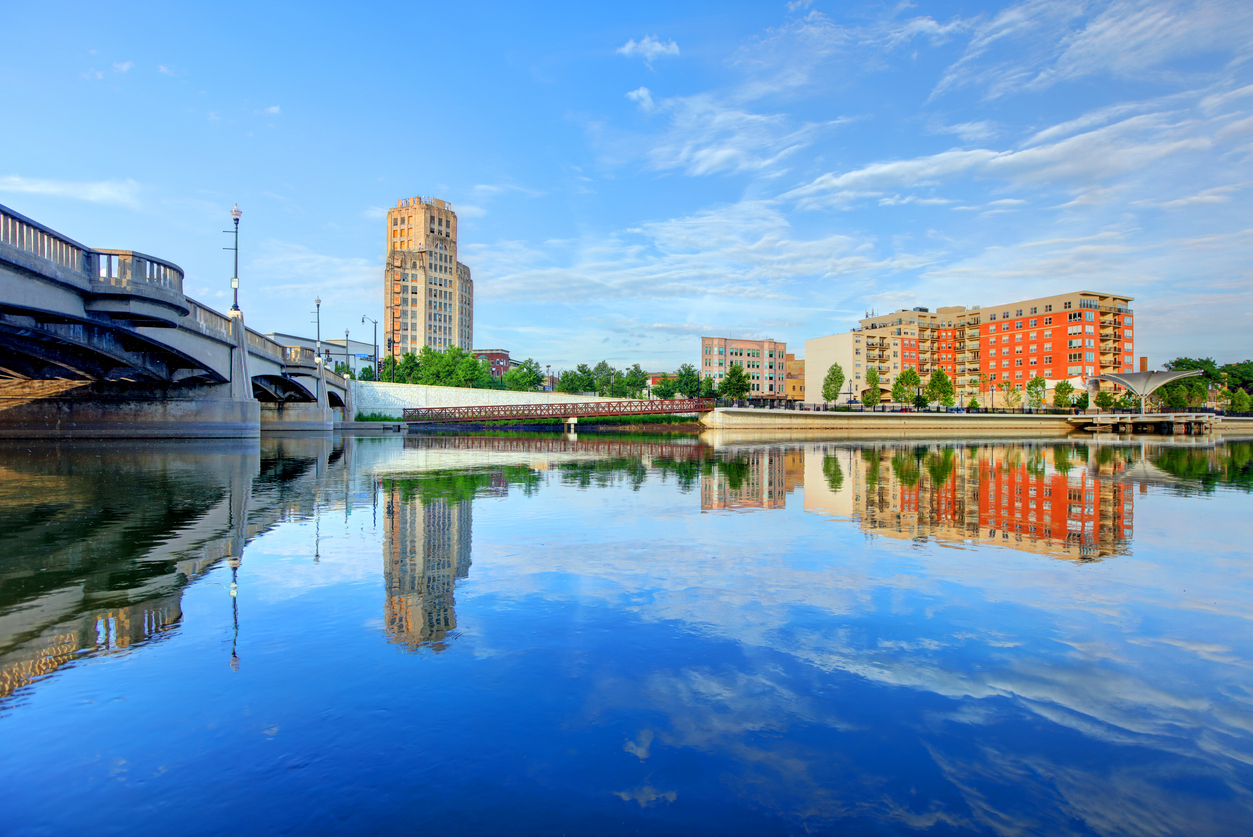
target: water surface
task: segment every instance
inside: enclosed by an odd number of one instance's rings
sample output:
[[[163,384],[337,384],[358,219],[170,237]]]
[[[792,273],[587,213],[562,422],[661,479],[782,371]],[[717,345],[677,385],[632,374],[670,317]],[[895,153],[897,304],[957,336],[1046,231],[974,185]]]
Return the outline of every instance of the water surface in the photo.
[[[1246,835],[1253,820],[1253,594],[1249,443],[710,444],[696,440],[503,435],[265,440],[255,443],[8,445],[0,449],[0,821],[3,834],[385,833],[436,828],[440,833],[933,834]]]

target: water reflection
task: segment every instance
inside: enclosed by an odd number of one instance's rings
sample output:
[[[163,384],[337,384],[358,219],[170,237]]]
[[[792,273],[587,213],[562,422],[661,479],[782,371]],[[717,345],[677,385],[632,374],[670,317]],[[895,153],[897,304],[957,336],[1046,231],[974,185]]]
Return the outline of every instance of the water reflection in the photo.
[[[183,588],[225,560],[237,567],[246,543],[290,516],[311,511],[316,499],[299,484],[320,481],[335,451],[330,438],[295,440],[272,438],[261,443],[104,443],[87,446],[34,443],[4,446],[0,466],[0,699],[85,655],[124,653],[163,636],[181,623]]]
[[[399,831],[420,807],[427,828],[487,833],[506,821],[537,834],[580,831],[717,833],[884,832],[1138,834],[1239,834],[1253,811],[1253,695],[1248,686],[1250,599],[1247,506],[1248,444],[995,443],[710,445],[696,440],[499,436],[267,441],[259,452],[216,445],[5,450],[0,494],[0,667],[6,691],[41,698],[6,702],[0,782],[33,800],[58,797],[13,830],[76,833],[89,819],[58,801],[68,793],[94,813],[113,803],[136,833],[169,832],[173,807],[193,814],[191,831],[220,832],[219,799],[237,800],[255,831],[319,830],[333,814],[345,831]],[[77,679],[136,699],[105,710],[51,685]],[[154,650],[117,665],[73,666],[81,657],[118,655],[145,645]],[[241,673],[225,666],[237,603]],[[124,760],[137,781],[112,778]],[[225,586],[238,574],[241,594],[232,601]]]

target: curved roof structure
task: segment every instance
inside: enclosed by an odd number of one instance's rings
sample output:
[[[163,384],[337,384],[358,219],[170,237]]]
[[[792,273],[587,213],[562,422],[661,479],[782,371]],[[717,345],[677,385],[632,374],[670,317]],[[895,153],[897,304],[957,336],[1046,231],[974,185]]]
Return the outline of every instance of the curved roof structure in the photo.
[[[1108,381],[1124,387],[1139,397],[1144,398],[1164,385],[1173,381],[1185,378],[1200,376],[1204,373],[1200,370],[1160,371],[1121,373],[1108,373],[1096,376],[1088,380]]]

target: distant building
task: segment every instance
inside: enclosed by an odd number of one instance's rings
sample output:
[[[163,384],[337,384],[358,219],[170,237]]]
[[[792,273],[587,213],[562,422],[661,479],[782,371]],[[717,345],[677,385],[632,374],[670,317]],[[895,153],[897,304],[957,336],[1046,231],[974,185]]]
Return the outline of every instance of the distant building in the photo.
[[[953,378],[958,399],[963,401],[1008,380],[1020,388],[1037,375],[1051,382],[1071,378],[1085,379],[1108,372],[1133,371],[1133,317],[1129,305],[1133,297],[1082,291],[990,306],[899,309],[889,314],[866,316],[853,331],[806,340],[806,390],[811,401],[821,401],[821,385],[832,363],[839,362],[846,376],[845,394],[851,381],[854,399],[862,397],[866,373],[872,366],[879,371],[881,394],[888,396],[896,376],[906,369],[914,368],[924,381],[939,368]]]
[[[493,377],[502,379],[509,368],[520,365],[518,362],[511,360],[508,350],[500,349],[472,349],[470,353],[480,360],[488,362]]]
[[[793,354],[785,354],[785,361],[786,366],[785,373],[786,377],[785,381],[786,387],[785,393],[788,400],[804,402],[805,398],[805,359],[796,359]]]
[[[331,340],[325,339],[321,341],[322,359],[329,370],[334,370],[337,364],[347,363],[356,376],[363,367],[373,367],[374,344],[349,339],[347,346],[347,360],[345,356],[345,339]],[[265,335],[282,346],[291,348],[300,347],[316,352],[318,344],[315,338],[278,333]]]
[[[469,351],[473,343],[474,294],[471,271],[457,260],[457,215],[442,198],[401,198],[386,214],[386,236],[384,354],[399,358],[406,353],[417,353],[424,345],[442,351],[450,345]]]
[[[701,377],[711,377],[716,385],[724,377],[730,366],[741,366],[752,385],[748,397],[754,399],[785,399],[786,362],[786,343],[772,340],[747,340],[712,337],[701,337],[701,361],[699,367]]]

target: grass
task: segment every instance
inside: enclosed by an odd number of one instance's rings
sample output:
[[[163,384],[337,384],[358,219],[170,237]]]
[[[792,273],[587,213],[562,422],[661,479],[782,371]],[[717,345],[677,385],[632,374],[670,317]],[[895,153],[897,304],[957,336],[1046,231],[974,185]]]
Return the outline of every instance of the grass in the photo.
[[[367,413],[358,412],[354,420],[360,422],[399,422],[399,418],[375,412]]]

